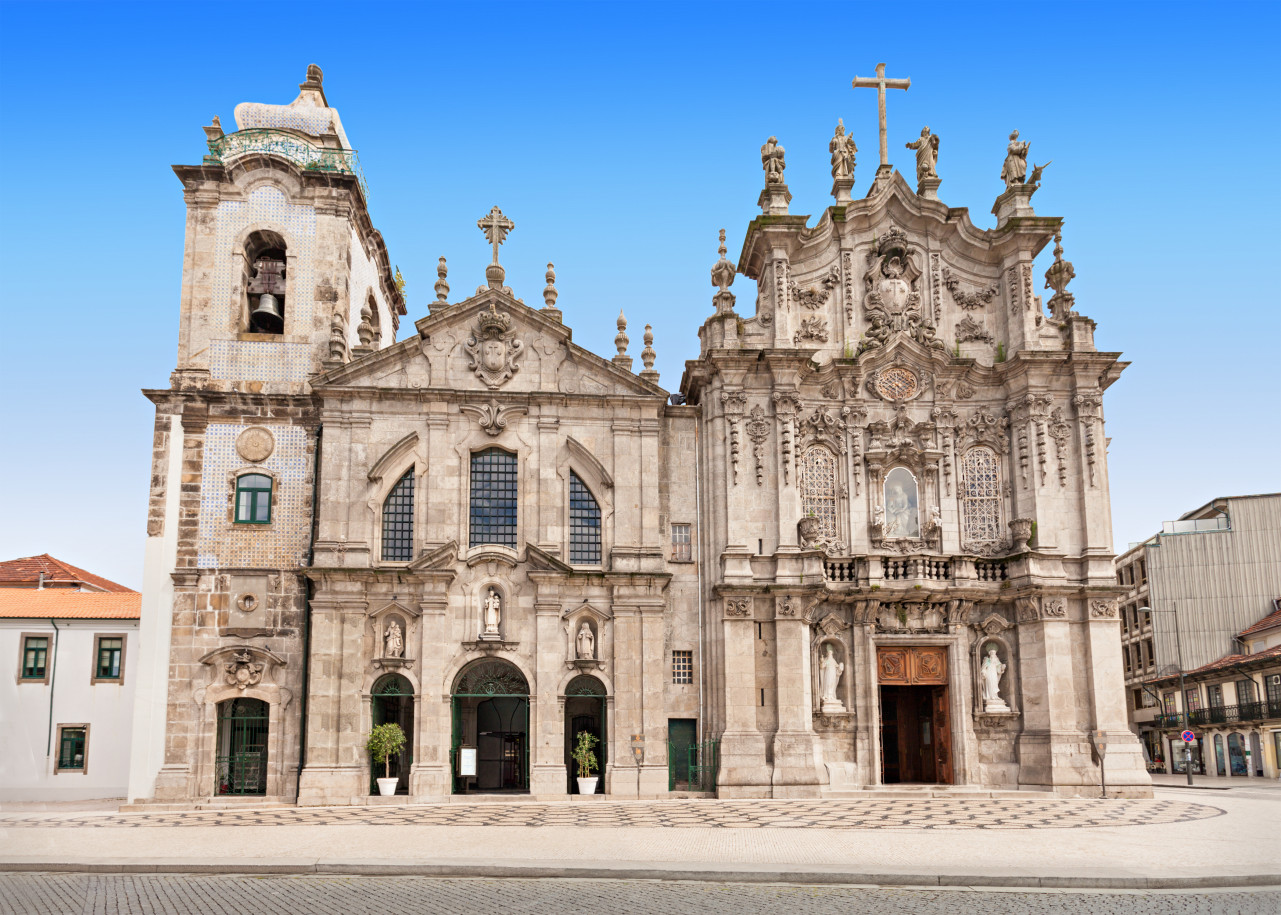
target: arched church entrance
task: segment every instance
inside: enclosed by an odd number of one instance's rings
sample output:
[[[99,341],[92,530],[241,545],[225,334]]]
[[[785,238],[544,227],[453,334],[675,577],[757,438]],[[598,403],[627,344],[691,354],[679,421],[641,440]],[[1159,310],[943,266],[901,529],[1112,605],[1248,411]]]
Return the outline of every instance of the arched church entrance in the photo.
[[[951,728],[949,711],[946,649],[940,646],[882,646],[877,649],[879,692],[882,780],[884,784],[907,783],[953,784],[953,771]]]
[[[564,708],[565,760],[567,768],[568,788],[569,793],[578,793],[577,776],[577,765],[572,761],[571,753],[579,738],[579,734],[585,732],[595,736],[598,742],[594,749],[597,767],[591,774],[599,777],[595,792],[603,795],[605,782],[604,775],[605,761],[608,757],[606,750],[606,690],[601,680],[589,675],[579,675],[566,686]]]
[[[468,791],[526,793],[529,789],[529,686],[524,676],[516,666],[502,659],[481,659],[467,666],[456,678],[451,697],[452,715],[452,759],[456,763],[460,746],[476,748],[476,773],[474,777],[454,775],[453,793],[464,793]]]
[[[267,774],[267,742],[269,730],[269,708],[266,702],[257,698],[239,697],[219,703],[217,707],[217,738],[215,755],[216,790],[219,795],[265,795]]]
[[[414,743],[414,708],[413,687],[406,678],[398,674],[386,674],[375,683],[371,696],[371,721],[374,726],[393,722],[400,726],[406,737],[405,745],[400,752],[390,757],[386,767],[381,760],[371,760],[370,795],[378,793],[376,779],[383,777],[397,777],[396,794],[405,795],[409,794],[409,779]]]

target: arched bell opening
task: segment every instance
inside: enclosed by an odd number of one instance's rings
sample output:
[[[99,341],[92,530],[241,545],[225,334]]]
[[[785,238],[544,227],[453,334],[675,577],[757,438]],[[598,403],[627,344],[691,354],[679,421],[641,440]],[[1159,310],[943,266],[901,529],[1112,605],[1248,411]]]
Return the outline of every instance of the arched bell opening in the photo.
[[[605,762],[608,758],[606,743],[606,718],[607,692],[603,683],[594,676],[581,675],[576,677],[566,686],[564,700],[564,712],[565,760],[567,768],[567,787],[570,794],[579,794],[577,781],[578,769],[571,755],[581,733],[586,732],[596,737],[597,743],[593,749],[596,760],[596,768],[590,774],[598,778],[595,793],[605,794]]]
[[[406,740],[401,750],[390,757],[386,765],[379,759],[370,758],[370,795],[378,794],[376,778],[393,777],[398,779],[395,793],[401,795],[409,794],[409,777],[413,759],[414,733],[414,689],[406,678],[398,674],[388,674],[378,679],[371,692],[371,721],[373,726],[389,723],[398,724],[404,733]]]
[[[516,666],[502,659],[487,658],[473,662],[459,673],[451,693],[452,729],[453,792],[529,793],[529,688],[527,680]],[[460,774],[460,749],[474,750],[475,774]]]

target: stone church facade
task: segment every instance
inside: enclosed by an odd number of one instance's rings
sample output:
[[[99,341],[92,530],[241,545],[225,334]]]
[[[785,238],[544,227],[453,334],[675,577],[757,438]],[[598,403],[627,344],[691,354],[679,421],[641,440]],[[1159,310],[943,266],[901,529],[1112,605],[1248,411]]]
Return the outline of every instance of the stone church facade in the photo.
[[[1013,137],[991,231],[937,200],[936,143],[918,142],[918,188],[882,162],[865,198],[853,200],[853,147],[840,128],[831,143],[835,202],[816,219],[790,214],[783,149],[772,139],[761,151],[767,184],[735,265],[722,241],[709,316],[675,395],[660,387],[648,328],[638,373],[621,314],[616,355],[604,359],[572,343],[549,266],[541,306],[529,306],[507,286],[499,249],[515,225],[496,207],[477,222],[494,256],[474,295],[453,296],[444,259],[426,313],[396,342],[407,304],[381,235],[371,223],[357,160],[314,66],[292,105],[238,105],[236,132],[205,127],[210,151],[200,165],[175,167],[188,205],[178,361],[169,388],[145,392],[157,407],[130,799],[183,805],[231,795],[319,804],[365,803],[388,766],[400,793],[419,800],[480,791],[558,796],[579,791],[568,753],[583,731],[599,740],[600,792],[625,797],[712,790],[724,797],[842,796],[899,783],[1098,794],[1102,748],[1110,794],[1148,795],[1151,787],[1124,708],[1101,401],[1125,364],[1093,347],[1094,322],[1075,311],[1055,217],[1036,216]],[[375,766],[363,747],[372,726],[394,720],[408,734],[406,749]],[[1032,257],[1055,240],[1048,307],[1033,291]],[[755,300],[740,304],[731,288],[737,275],[755,283]]]

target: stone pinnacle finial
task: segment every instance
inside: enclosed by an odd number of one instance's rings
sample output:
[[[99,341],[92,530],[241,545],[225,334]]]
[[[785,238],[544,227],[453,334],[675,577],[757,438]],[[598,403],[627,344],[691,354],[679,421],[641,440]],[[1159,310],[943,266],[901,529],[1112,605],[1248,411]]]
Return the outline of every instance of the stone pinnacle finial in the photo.
[[[438,279],[434,285],[438,303],[447,304],[450,288],[447,278],[447,269],[446,258],[440,255],[437,267]]]
[[[498,260],[499,247],[514,228],[514,223],[495,205],[487,215],[478,220],[477,225],[482,231],[492,246],[492,263],[486,267],[486,278],[490,288],[502,288],[505,272]]]
[[[614,364],[627,371],[631,372],[633,363],[632,357],[626,355],[629,338],[626,332],[627,321],[621,308],[617,323],[618,332],[614,340],[618,353],[612,360]]]
[[[734,294],[728,291],[728,287],[733,284],[736,270],[735,265],[726,258],[727,250],[725,242],[726,236],[726,230],[722,228],[719,232],[719,259],[714,265],[711,271],[711,280],[713,285],[718,287],[718,292],[714,294],[713,301],[717,314],[727,314],[732,313],[735,300]]]
[[[546,285],[543,291],[545,302],[545,308],[550,309],[554,308],[558,297],[558,292],[555,286],[555,282],[556,276],[553,263],[549,262],[547,266],[547,271],[545,275]]]
[[[651,324],[646,324],[643,336],[644,348],[642,352],[642,361],[645,367],[640,373],[641,377],[655,384],[658,384],[659,374],[653,367],[656,357],[656,353],[652,346],[654,338]]]
[[[1072,315],[1072,307],[1074,303],[1074,295],[1066,290],[1075,275],[1074,267],[1071,262],[1063,259],[1062,235],[1060,230],[1055,233],[1054,261],[1045,273],[1045,288],[1053,288],[1054,294],[1047,305],[1052,317],[1061,321]]]

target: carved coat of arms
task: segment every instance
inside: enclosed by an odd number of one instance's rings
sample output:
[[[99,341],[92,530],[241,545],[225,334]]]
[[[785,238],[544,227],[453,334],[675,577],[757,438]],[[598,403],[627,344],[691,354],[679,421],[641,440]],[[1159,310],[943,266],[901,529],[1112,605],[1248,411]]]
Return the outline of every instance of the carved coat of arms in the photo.
[[[488,310],[480,312],[473,333],[466,343],[465,348],[472,360],[469,367],[489,388],[497,388],[518,371],[517,361],[524,349],[524,343],[516,338],[516,334],[510,330],[512,321],[510,315],[498,312],[495,304],[491,303]]]

